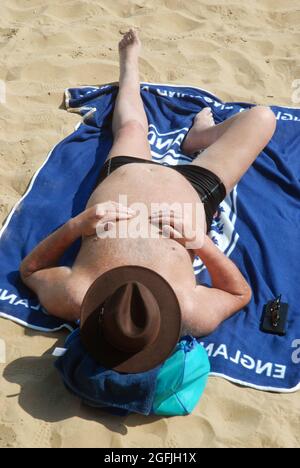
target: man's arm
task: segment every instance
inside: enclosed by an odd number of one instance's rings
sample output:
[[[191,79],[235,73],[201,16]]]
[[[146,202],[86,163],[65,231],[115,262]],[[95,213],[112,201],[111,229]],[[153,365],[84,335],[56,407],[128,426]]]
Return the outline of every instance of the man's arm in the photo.
[[[41,242],[34,248],[30,254],[25,257],[20,266],[20,273],[23,281],[35,272],[47,268],[56,266],[59,260],[64,253],[81,235],[80,224],[76,218],[71,219]]]
[[[80,301],[80,288],[76,288],[71,273],[71,268],[62,266],[60,267],[56,266],[60,258],[68,247],[77,239],[81,236],[81,230],[78,222],[75,218],[70,220],[41,242],[22,262],[20,268],[20,272],[23,282],[37,294],[40,302],[50,314],[69,321],[74,321],[79,317]]]
[[[248,304],[251,299],[252,294],[251,289],[239,270],[235,264],[214,245],[210,238],[206,235],[203,247],[195,252],[201,259],[206,266],[210,274],[212,282],[212,287],[210,288],[201,285],[197,286],[191,298],[189,310],[186,319],[186,327],[193,332],[194,336],[203,336],[208,334],[215,330],[221,322],[228,318]]]
[[[91,236],[96,234],[96,228],[99,228],[99,232],[101,231],[100,227],[103,226],[103,229],[109,229],[113,225],[112,221],[116,222],[117,220],[130,218],[136,215],[134,211],[116,202],[109,201],[104,203],[94,205],[70,220],[50,235],[36,246],[30,254],[25,257],[21,264],[20,269],[21,276],[23,280],[37,271],[56,266],[60,258],[64,253],[76,240],[82,236],[86,237]]]
[[[237,267],[214,243],[206,234],[204,243],[202,248],[194,251],[196,256],[197,254],[206,266],[211,277],[212,283],[212,287],[219,289],[236,296],[243,297],[243,296],[251,298],[251,289],[243,276]]]
[[[114,202],[106,202],[101,204],[97,204],[86,210],[70,220],[37,245],[35,249],[23,260],[20,266],[20,272],[23,282],[36,293],[41,303],[49,313],[63,319],[72,321],[79,318],[80,307],[85,293],[90,284],[90,278],[85,275],[73,272],[71,268],[63,266],[57,266],[59,260],[70,245],[81,236],[88,237],[96,234],[96,227],[101,232],[101,228],[106,229],[108,225],[112,225],[111,221],[115,221],[119,219],[126,219],[133,216],[132,212],[126,207]]]

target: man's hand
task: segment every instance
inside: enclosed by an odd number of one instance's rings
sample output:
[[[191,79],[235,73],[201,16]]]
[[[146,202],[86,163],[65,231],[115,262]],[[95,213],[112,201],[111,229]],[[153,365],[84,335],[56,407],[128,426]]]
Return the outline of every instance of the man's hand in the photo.
[[[40,270],[57,266],[59,260],[64,253],[76,240],[82,236],[88,236],[95,235],[96,231],[99,232],[109,229],[109,224],[122,219],[129,219],[136,215],[135,211],[120,204],[115,202],[111,201],[94,205],[70,220],[55,231],[42,241],[25,257],[20,266],[20,271],[23,281],[34,273]],[[96,227],[100,221],[101,226]]]
[[[150,222],[155,225],[159,226],[162,233],[165,237],[172,238],[188,249],[194,250],[201,249],[204,243],[205,234],[203,228],[197,225],[195,231],[192,226],[192,220],[187,216],[183,216],[181,212],[173,209],[164,209],[152,213],[150,217]]]
[[[130,219],[136,215],[135,211],[119,203],[112,201],[108,201],[108,202],[96,204],[78,215],[73,220],[79,227],[82,236],[86,237],[95,235],[97,233],[109,230],[113,227],[114,223],[119,220]]]

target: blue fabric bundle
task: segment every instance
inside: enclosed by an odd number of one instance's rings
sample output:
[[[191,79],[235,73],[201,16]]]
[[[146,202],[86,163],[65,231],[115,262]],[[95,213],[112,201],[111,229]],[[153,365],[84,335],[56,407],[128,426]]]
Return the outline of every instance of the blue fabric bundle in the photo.
[[[206,384],[210,368],[206,350],[193,338],[188,336],[183,338],[177,346],[172,355],[161,365],[149,371],[136,374],[122,374],[99,365],[85,350],[81,342],[79,328],[66,339],[66,352],[56,362],[56,367],[60,372],[67,388],[81,399],[87,405],[104,409],[112,413],[125,416],[132,412],[147,415],[151,414],[172,416],[189,414],[197,404]]]

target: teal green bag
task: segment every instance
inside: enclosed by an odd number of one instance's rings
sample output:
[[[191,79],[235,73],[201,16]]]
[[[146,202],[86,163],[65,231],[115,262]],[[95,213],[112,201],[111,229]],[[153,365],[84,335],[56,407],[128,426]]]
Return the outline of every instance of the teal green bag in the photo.
[[[188,336],[183,338],[177,345],[173,353],[164,363],[159,372],[156,383],[155,394],[152,409],[152,413],[165,416],[186,415],[192,412],[199,400],[205,388],[210,370],[210,364],[206,350],[199,344],[195,338]]]

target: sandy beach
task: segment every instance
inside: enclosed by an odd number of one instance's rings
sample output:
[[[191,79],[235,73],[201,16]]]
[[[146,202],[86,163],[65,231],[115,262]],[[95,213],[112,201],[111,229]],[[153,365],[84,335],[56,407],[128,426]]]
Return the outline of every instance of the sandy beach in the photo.
[[[294,106],[292,82],[300,77],[300,0],[188,0],[114,0],[51,0],[2,0],[0,7],[0,79],[6,88],[6,101],[0,103],[0,222],[4,221],[10,211],[23,194],[32,176],[42,164],[53,146],[72,132],[80,116],[66,112],[62,104],[64,88],[82,85],[98,85],[118,80],[118,58],[117,45],[121,32],[133,26],[139,28],[143,46],[140,63],[141,81],[190,85],[205,88],[224,100],[253,102],[257,104]],[[66,333],[45,334],[26,329],[7,320],[0,319],[0,336],[7,344],[6,363],[0,363],[0,447],[129,447],[189,448],[196,447],[300,447],[300,395],[268,393],[238,386],[218,377],[210,377],[205,393],[193,414],[186,417],[160,418],[133,415],[127,418],[116,417],[82,406],[79,400],[66,391],[58,373],[53,366],[54,359],[51,355],[53,348],[63,344]]]

